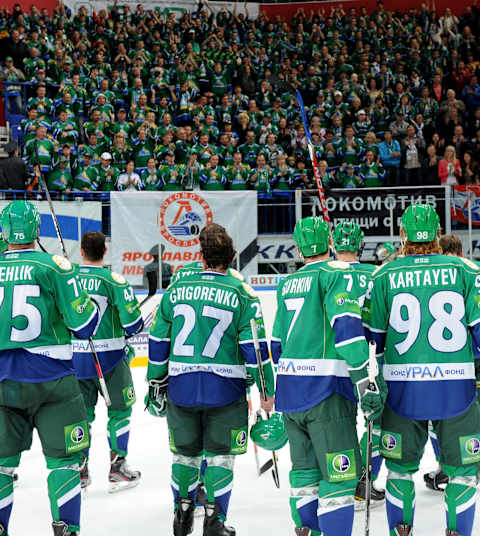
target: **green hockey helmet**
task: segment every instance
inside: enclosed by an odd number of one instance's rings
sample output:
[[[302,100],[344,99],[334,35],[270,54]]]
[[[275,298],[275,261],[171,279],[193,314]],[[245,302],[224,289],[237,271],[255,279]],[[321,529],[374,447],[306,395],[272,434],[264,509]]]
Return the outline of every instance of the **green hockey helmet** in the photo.
[[[256,422],[252,427],[250,431],[250,436],[253,442],[260,447],[271,451],[281,449],[287,443],[288,439],[285,427],[283,416],[281,413],[273,413],[269,419],[263,419],[258,412]]]
[[[386,242],[378,246],[375,252],[375,256],[377,257],[378,261],[383,262],[388,259],[396,253],[396,248],[393,242]]]
[[[40,216],[38,211],[32,203],[24,200],[14,200],[6,206],[1,215],[2,234],[7,243],[14,244],[28,244],[35,241],[38,235],[38,230],[40,226]]]
[[[439,223],[439,217],[435,210],[431,205],[425,204],[410,205],[402,215],[401,222],[401,228],[405,233],[407,240],[411,242],[423,243],[430,242],[436,239],[438,235]]]
[[[333,234],[333,242],[336,251],[348,251],[357,252],[361,249],[364,236],[364,233],[356,223],[349,221],[340,222],[334,229]]]
[[[310,257],[325,253],[329,247],[329,229],[328,224],[318,217],[308,217],[300,220],[296,223],[294,231],[294,239],[301,253],[305,257]]]

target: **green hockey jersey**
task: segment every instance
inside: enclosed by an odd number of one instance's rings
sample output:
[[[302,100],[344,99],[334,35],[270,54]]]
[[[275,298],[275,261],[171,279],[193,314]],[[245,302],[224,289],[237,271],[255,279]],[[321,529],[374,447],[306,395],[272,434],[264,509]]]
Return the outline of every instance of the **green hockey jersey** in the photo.
[[[399,258],[378,268],[372,275],[373,284],[369,318],[366,326],[377,345],[377,355],[384,358],[383,373],[389,389],[387,403],[395,413],[409,419],[425,419],[433,420],[449,418],[463,413],[476,398],[475,370],[473,348],[480,346],[480,268],[466,259],[441,255],[419,255]]]
[[[125,334],[132,335],[138,332],[143,326],[143,320],[134,291],[123,276],[100,266],[81,265],[79,269],[78,277],[81,288],[89,294],[99,307],[100,323],[93,339],[103,372],[106,373],[113,369],[120,361],[126,357],[125,348]],[[93,361],[90,354],[89,341],[73,339],[73,355],[74,365],[79,379],[89,379],[97,376]]]
[[[271,345],[273,360],[278,365],[277,372],[276,409],[283,412],[298,412],[311,408],[335,392],[339,393],[354,402],[355,397],[348,369],[358,367],[368,359],[368,348],[364,334],[359,303],[359,291],[356,281],[358,275],[349,263],[327,260],[308,263],[293,274],[282,280],[277,290],[277,311],[274,324]]]
[[[168,393],[174,403],[181,406],[223,406],[245,396],[247,371],[252,375],[259,386],[259,376],[250,321],[254,318],[257,324],[268,395],[274,395],[273,372],[266,342],[260,301],[248,285],[233,275],[209,271],[198,272],[195,267],[170,285],[163,297],[150,331],[148,379],[164,377],[168,370],[169,380]]]
[[[0,326],[0,380],[10,379],[22,382],[46,382],[74,373],[72,360],[71,333],[83,338],[91,336],[97,325],[99,314],[98,310],[86,292],[82,290],[78,277],[78,268],[74,266],[65,258],[31,250],[16,250],[3,253],[0,257],[0,312],[2,319]]]

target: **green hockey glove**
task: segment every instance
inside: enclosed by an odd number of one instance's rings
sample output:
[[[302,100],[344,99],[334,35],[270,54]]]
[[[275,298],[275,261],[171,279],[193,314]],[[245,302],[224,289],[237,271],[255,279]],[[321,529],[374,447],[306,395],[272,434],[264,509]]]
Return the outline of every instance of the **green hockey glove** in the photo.
[[[126,343],[125,349],[127,364],[128,362],[129,366],[135,357],[135,350],[131,344]]]
[[[387,387],[381,371],[378,374],[373,382],[372,388],[370,388],[370,384],[368,376],[368,360],[362,366],[356,369],[349,369],[349,373],[351,380],[354,385],[356,396],[361,408],[364,413],[366,418],[370,420],[374,420],[382,415],[387,393]]]
[[[168,374],[161,379],[155,379],[149,380],[149,388],[148,393],[145,398],[145,409],[152,415],[156,417],[166,417],[167,402]]]

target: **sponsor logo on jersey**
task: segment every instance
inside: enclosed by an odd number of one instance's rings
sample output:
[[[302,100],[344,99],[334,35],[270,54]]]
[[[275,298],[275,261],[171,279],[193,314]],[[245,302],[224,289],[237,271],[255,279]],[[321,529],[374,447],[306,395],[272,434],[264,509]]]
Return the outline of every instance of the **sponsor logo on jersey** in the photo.
[[[126,283],[126,279],[121,275],[115,272],[112,272],[111,275],[113,280],[119,284],[124,284]]]
[[[395,437],[390,434],[385,434],[382,438],[382,444],[385,449],[391,451],[389,450],[393,450],[396,448],[397,444]]]
[[[477,455],[480,451],[480,441],[479,439],[475,437],[468,440],[466,444],[466,449],[469,454],[473,455]]]
[[[80,443],[84,438],[85,434],[83,428],[80,426],[76,426],[71,432],[70,437],[72,441],[76,444]]]
[[[328,478],[329,482],[336,482],[348,480],[356,478],[356,468],[355,453],[353,449],[339,451],[341,452],[327,453],[326,455]]]
[[[380,443],[380,451],[383,456],[388,458],[397,459],[401,459],[402,455],[402,438],[401,434],[391,432],[387,432],[382,435]]]
[[[160,208],[157,220],[162,237],[173,245],[180,247],[191,247],[199,244],[199,235],[200,231],[205,225],[213,222],[213,213],[211,207],[203,197],[193,192],[176,192],[165,199]]]
[[[72,269],[72,265],[69,260],[64,257],[56,255],[55,254],[52,258],[53,262],[61,269],[65,271],[68,271]]]
[[[342,455],[337,455],[333,460],[333,464],[332,464],[335,471],[343,473],[347,471],[350,467],[350,460],[348,456],[341,454]]]
[[[472,435],[468,436],[464,436],[459,438],[460,448],[462,460],[462,464],[471,464],[480,462],[480,437],[477,435]]]

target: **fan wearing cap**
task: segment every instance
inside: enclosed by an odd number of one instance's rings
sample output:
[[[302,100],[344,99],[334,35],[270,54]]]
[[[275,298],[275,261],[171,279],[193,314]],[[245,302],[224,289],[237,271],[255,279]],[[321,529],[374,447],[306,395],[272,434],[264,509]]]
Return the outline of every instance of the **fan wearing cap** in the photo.
[[[4,65],[0,71],[0,79],[7,81],[5,82],[23,81],[25,80],[25,76],[22,71],[14,66],[13,59],[10,55],[5,58]],[[17,95],[13,95],[8,98],[8,104],[10,113],[12,113],[12,109],[11,100],[15,101],[16,114],[23,114],[24,110],[24,107],[21,95],[21,86],[9,85],[5,88],[11,93],[15,93]]]
[[[367,113],[363,108],[357,112],[357,116],[355,120],[352,125],[355,131],[355,135],[362,139],[364,139],[366,135],[371,129],[371,121]]]
[[[402,214],[400,236],[403,255],[380,267],[372,275],[373,285],[366,328],[376,343],[377,357],[384,360],[383,373],[388,386],[388,397],[382,417],[380,450],[386,461],[388,472],[386,488],[387,514],[390,535],[411,535],[414,529],[415,501],[414,475],[418,470],[428,436],[428,425],[431,420],[438,439],[442,469],[450,479],[444,493],[447,536],[471,536],[475,514],[477,475],[480,458],[480,405],[475,382],[480,376],[480,360],[474,358],[472,344],[480,346],[480,309],[477,304],[480,270],[478,266],[466,259],[443,255],[439,244],[440,219],[431,205],[412,205]]]
[[[48,177],[48,187],[50,191],[56,191],[60,192],[69,193],[73,186],[73,179],[69,165],[66,164],[69,164],[69,160],[66,156],[61,156],[58,160],[58,162],[55,167],[50,173]]]
[[[117,183],[119,175],[119,170],[112,165],[112,157],[109,152],[105,152],[101,154],[100,161],[100,165],[98,168],[98,178],[100,185],[100,191],[113,191],[117,189]]]
[[[340,168],[338,172],[338,179],[341,184],[343,188],[357,188],[362,186],[362,180],[360,177],[353,164],[347,164],[345,161]]]
[[[100,120],[104,122],[107,125],[114,121],[114,109],[112,105],[107,100],[107,96],[103,93],[98,93],[95,100],[94,110],[98,110],[100,113]]]

